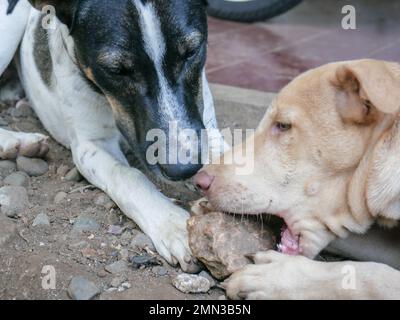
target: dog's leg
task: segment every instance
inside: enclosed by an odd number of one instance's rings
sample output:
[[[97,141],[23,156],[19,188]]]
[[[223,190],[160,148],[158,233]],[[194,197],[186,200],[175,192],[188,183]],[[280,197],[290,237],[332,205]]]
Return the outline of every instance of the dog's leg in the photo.
[[[0,159],[14,159],[19,155],[29,157],[42,157],[46,155],[49,149],[47,141],[48,137],[44,135],[35,133],[26,133],[9,131],[4,129],[0,129]]]
[[[254,258],[255,264],[247,266],[243,269],[233,274],[224,284],[227,289],[227,295],[233,299],[344,299],[398,299],[400,292],[400,272],[383,264],[368,262],[354,262],[350,261],[338,262],[319,262],[300,256],[289,256],[273,251],[257,253]]]
[[[32,8],[28,1],[24,0],[19,1],[14,10],[11,14],[7,15],[8,5],[8,0],[0,0],[0,76],[1,76],[13,58],[24,34],[30,10]]]
[[[186,221],[189,215],[186,211],[175,205],[166,197],[159,192],[143,173],[129,166],[120,149],[116,149],[114,145],[118,145],[118,141],[100,141],[76,140],[71,147],[75,164],[86,179],[109,195],[126,215],[137,223],[142,230],[151,238],[159,254],[163,256],[169,263],[174,264],[178,262],[185,271],[192,272],[196,271],[197,267],[192,261],[187,238]],[[110,149],[112,145],[114,150]]]
[[[326,249],[326,251],[348,258],[360,261],[372,261],[386,264],[392,267],[400,270],[400,250],[399,246],[400,240],[400,226],[393,229],[382,228],[376,225],[363,235],[351,234],[346,239],[338,239],[332,242]]]

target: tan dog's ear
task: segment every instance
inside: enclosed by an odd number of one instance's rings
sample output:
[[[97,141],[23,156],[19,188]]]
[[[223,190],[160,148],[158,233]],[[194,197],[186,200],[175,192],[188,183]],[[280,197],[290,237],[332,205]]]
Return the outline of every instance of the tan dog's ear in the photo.
[[[355,122],[361,124],[369,124],[377,119],[379,112],[389,114],[396,114],[400,112],[400,64],[374,60],[359,60],[339,66],[332,82],[335,87],[339,89],[338,100],[338,108],[339,112],[345,120]]]

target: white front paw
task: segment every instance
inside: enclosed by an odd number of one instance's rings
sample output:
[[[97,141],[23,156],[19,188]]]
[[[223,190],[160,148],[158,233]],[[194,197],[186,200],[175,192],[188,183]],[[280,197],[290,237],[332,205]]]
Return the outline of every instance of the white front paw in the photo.
[[[189,214],[184,210],[178,207],[173,207],[162,219],[154,224],[152,231],[148,234],[152,240],[155,247],[160,255],[172,265],[176,265],[179,263],[181,267],[185,272],[194,273],[198,272],[199,270],[196,259],[193,258],[188,243],[188,233],[186,225]]]
[[[18,156],[35,157],[43,157],[47,154],[49,150],[48,143],[48,137],[44,135],[35,133],[25,133],[9,131],[0,129],[0,159],[13,159]]]

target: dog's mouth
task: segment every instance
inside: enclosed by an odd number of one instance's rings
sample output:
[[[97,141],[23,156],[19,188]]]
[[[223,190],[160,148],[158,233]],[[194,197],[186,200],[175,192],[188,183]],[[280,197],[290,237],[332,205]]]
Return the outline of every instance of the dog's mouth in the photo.
[[[284,225],[282,226],[279,243],[277,245],[277,250],[285,254],[292,255],[297,255],[301,254],[300,245],[300,236],[299,234],[295,234],[288,225],[284,222]]]

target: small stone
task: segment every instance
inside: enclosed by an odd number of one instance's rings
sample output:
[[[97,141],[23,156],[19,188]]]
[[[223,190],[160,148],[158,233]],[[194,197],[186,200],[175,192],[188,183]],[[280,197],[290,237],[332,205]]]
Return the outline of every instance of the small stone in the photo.
[[[211,287],[213,287],[217,285],[217,284],[214,278],[207,272],[203,270],[204,271],[201,271],[198,275],[205,278],[209,280]]]
[[[97,276],[101,278],[105,278],[108,274],[105,270],[100,270],[97,274]]]
[[[50,226],[50,222],[48,216],[44,213],[39,213],[34,220],[32,225],[33,227],[42,226]]]
[[[24,172],[14,172],[7,176],[3,181],[4,185],[13,186],[28,187],[29,185],[29,176]]]
[[[111,286],[117,288],[123,284],[126,280],[126,277],[122,276],[118,276],[118,277],[113,278],[111,282],[110,283]]]
[[[26,173],[30,176],[39,176],[43,175],[48,171],[49,167],[46,161],[45,161],[41,159],[27,158],[28,157],[19,156],[16,161],[17,165],[17,169]]]
[[[124,249],[126,248],[122,249],[121,249],[119,253],[122,260],[127,261],[129,260],[129,253],[128,249]]]
[[[0,189],[0,209],[2,213],[9,217],[17,217],[21,213],[28,208],[29,204],[28,194],[24,187],[6,186],[1,188]]]
[[[132,237],[131,231],[127,230],[121,235],[120,239],[121,245],[126,246],[128,246]]]
[[[108,234],[117,235],[121,235],[124,229],[122,227],[115,225],[110,225],[107,231]]]
[[[161,261],[155,256],[150,256],[152,255],[144,254],[146,255],[141,255],[133,256],[131,259],[131,261],[133,268],[138,269],[142,267],[157,266],[158,266],[162,265]]]
[[[82,256],[86,258],[92,258],[97,256],[98,254],[98,252],[94,249],[90,247],[85,247],[87,248],[83,248],[81,251]]]
[[[74,182],[78,182],[82,180],[82,177],[77,168],[76,167],[71,170],[65,175],[65,180]]]
[[[0,247],[7,243],[7,242],[17,234],[17,228],[16,224],[11,220],[13,219],[8,218],[3,215],[0,215]]]
[[[141,232],[137,231],[137,232],[133,237],[131,244],[132,247],[141,250],[148,248],[147,249],[154,251],[156,250],[151,240],[148,236]]]
[[[67,193],[65,192],[58,192],[55,197],[54,199],[54,203],[57,204],[58,204],[65,200],[67,196]]]
[[[56,170],[57,175],[61,177],[65,177],[65,176],[68,172],[69,171],[69,167],[66,165],[60,165],[62,166],[58,167],[57,172]]]
[[[69,244],[68,247],[71,250],[79,249],[84,248],[89,246],[89,243],[86,241],[83,240],[81,241]]]
[[[72,232],[73,233],[80,233],[86,231],[90,231],[94,232],[99,230],[101,228],[100,227],[99,223],[92,218],[86,215],[80,215],[76,220],[73,227]]]
[[[125,289],[123,290],[127,289],[130,289],[131,288],[131,284],[129,282],[125,282],[121,284],[120,288]]]
[[[7,160],[3,160],[5,161],[0,161],[0,174],[3,175],[7,175],[15,171],[16,169],[16,165],[14,162]]]
[[[222,295],[218,297],[218,300],[227,300],[226,296],[224,295]]]
[[[164,276],[168,274],[168,270],[164,267],[160,266],[156,266],[152,268],[152,271],[155,275],[160,276]]]
[[[105,270],[110,273],[113,274],[120,274],[127,271],[128,270],[128,266],[126,262],[122,260],[119,260],[109,265],[105,266]]]
[[[98,287],[92,282],[83,277],[79,276],[77,276],[72,279],[68,289],[68,293],[70,297],[74,300],[89,300],[93,298],[100,293],[100,291]]]
[[[184,293],[205,293],[209,291],[211,287],[209,280],[205,278],[198,275],[195,275],[183,273],[178,275],[172,280],[172,284],[179,290]]]
[[[18,101],[15,107],[16,112],[17,112],[20,117],[31,117],[35,116],[34,112],[30,105],[28,101],[24,99]]]
[[[111,200],[111,199],[109,196],[103,193],[101,193],[95,198],[94,203],[99,206],[103,207],[108,210],[110,210],[117,205]]]

